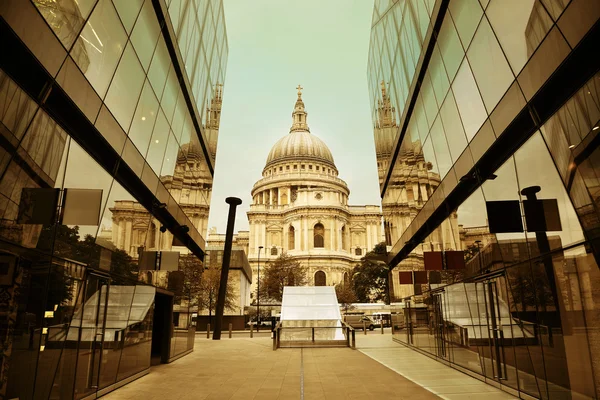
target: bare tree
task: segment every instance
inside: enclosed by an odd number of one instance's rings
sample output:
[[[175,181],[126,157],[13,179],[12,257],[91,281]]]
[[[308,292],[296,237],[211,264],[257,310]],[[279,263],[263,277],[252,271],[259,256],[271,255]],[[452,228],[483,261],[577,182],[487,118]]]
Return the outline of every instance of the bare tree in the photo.
[[[216,309],[216,305],[220,281],[221,270],[220,266],[213,265],[203,268],[202,262],[194,256],[186,256],[182,258],[180,266],[184,273],[184,280],[182,297],[189,301],[191,307],[197,306],[199,312],[203,310],[208,310],[210,322],[213,313]],[[236,297],[234,289],[230,281],[227,286],[225,301],[225,309],[234,310],[236,303]]]

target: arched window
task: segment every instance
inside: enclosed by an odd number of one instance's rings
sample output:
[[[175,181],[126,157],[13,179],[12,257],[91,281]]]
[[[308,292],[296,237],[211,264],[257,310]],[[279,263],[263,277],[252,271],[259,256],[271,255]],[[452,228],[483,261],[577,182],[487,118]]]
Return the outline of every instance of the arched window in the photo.
[[[281,205],[287,205],[288,203],[288,201],[287,194],[282,194],[281,197]]]
[[[317,271],[314,276],[314,285],[317,286],[326,286],[326,276],[325,272],[321,271]]]
[[[278,254],[278,250],[277,247],[273,246],[271,249],[271,255],[276,255]]]
[[[355,250],[355,255],[359,255],[358,256],[362,255],[362,249],[357,247]]]
[[[324,226],[320,223],[319,223],[314,226],[314,247],[317,248],[323,248],[324,246]]]
[[[346,250],[346,230],[345,226],[342,226],[341,231],[341,244],[342,250]]]
[[[294,227],[290,225],[288,235],[288,250],[294,250],[295,248],[295,231]]]

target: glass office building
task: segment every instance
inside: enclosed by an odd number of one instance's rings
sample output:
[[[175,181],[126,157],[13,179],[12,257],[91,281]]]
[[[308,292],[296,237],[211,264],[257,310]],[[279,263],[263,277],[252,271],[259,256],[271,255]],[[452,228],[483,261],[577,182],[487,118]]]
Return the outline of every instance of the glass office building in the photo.
[[[522,398],[567,399],[591,399],[600,397],[600,229],[599,195],[600,125],[600,2],[585,0],[375,0],[368,63],[368,78],[387,245],[391,248],[389,257],[393,312],[393,339]]]
[[[95,398],[148,372],[150,364],[171,361],[193,350],[194,325],[182,264],[201,265],[212,182],[228,49],[222,0],[7,0],[0,2],[0,244],[0,398],[40,399]],[[187,320],[173,317],[187,314]]]

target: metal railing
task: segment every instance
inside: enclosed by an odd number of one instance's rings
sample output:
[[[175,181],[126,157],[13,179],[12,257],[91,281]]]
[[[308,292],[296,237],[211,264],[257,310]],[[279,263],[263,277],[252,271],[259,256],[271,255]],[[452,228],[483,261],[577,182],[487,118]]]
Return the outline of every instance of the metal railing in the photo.
[[[272,332],[273,350],[276,350],[281,347],[348,347],[352,349],[356,349],[355,329],[343,321],[340,321],[342,326],[314,326],[292,327],[283,327],[281,322],[278,322]],[[343,340],[337,339],[315,339],[315,330],[325,330],[328,329],[342,329],[345,338]],[[311,339],[287,339],[281,340],[284,331],[305,331],[310,330],[311,335]]]

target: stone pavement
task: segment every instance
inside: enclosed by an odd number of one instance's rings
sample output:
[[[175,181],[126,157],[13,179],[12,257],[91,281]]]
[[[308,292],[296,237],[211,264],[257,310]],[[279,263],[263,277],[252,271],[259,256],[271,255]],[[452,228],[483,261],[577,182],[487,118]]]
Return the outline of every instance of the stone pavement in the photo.
[[[415,400],[440,399],[436,395],[405,378],[359,351],[344,348],[286,349],[272,350],[272,341],[268,338],[225,338],[220,341],[207,340],[205,336],[197,335],[194,352],[170,364],[153,367],[149,374],[105,396],[105,400],[138,399],[283,399],[408,399]],[[358,343],[375,334],[363,337],[356,335]],[[390,342],[390,335],[385,335]]]
[[[370,335],[357,337],[357,346],[361,352],[374,359],[408,379],[447,400],[481,399],[492,400],[500,400],[517,399],[512,395],[432,359],[418,352],[396,343],[391,340],[390,334],[383,335]]]

